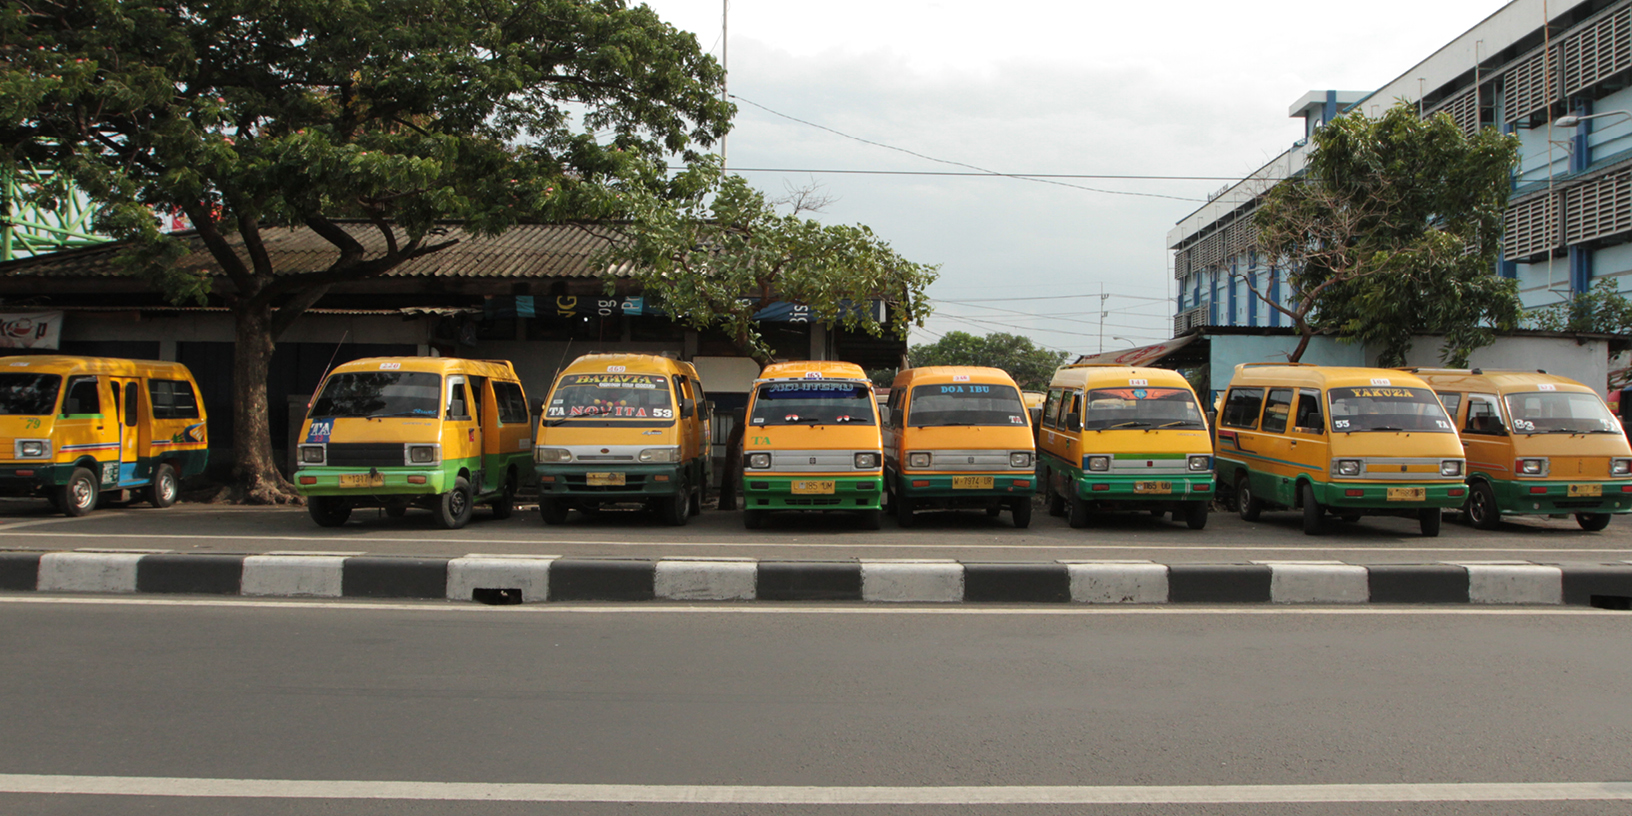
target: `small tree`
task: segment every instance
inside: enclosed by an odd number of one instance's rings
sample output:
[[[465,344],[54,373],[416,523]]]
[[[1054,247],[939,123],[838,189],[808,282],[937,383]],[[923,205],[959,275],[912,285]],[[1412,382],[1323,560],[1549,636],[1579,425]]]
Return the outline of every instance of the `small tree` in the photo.
[[[1511,171],[1517,157],[1517,139],[1486,127],[1469,137],[1444,113],[1421,120],[1414,106],[1401,102],[1376,120],[1358,114],[1340,117],[1316,132],[1304,174],[1273,187],[1256,217],[1260,244],[1286,276],[1292,306],[1274,302],[1255,286],[1253,294],[1292,319],[1303,337],[1290,359],[1299,360],[1314,330],[1329,329],[1351,341],[1380,345],[1379,365],[1403,365],[1413,334],[1443,334],[1446,338],[1441,360],[1462,367],[1473,350],[1492,341],[1495,330],[1516,327],[1521,314],[1515,282],[1495,275]]]
[[[1002,369],[1010,375],[1023,390],[1040,390],[1046,388],[1057,368],[1064,363],[1067,353],[1039,348],[1027,337],[1004,333],[991,333],[981,338],[958,330],[944,335],[934,343],[914,346],[909,351],[909,359],[914,367],[941,365],[984,366]]]

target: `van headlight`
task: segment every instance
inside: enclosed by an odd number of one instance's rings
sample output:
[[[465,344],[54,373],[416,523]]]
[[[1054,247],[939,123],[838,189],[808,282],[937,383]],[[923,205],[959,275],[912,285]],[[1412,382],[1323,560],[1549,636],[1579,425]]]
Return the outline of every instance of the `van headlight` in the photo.
[[[638,461],[644,463],[677,463],[680,459],[680,452],[678,448],[672,447],[641,450],[637,457]]]
[[[1463,470],[1463,460],[1445,460],[1441,463],[1439,472],[1441,476],[1452,477],[1462,476]]]
[[[768,452],[750,453],[747,458],[747,466],[751,469],[770,469],[772,462],[772,455]]]
[[[440,444],[411,444],[406,447],[406,464],[413,465],[430,465],[440,463]]]
[[[15,441],[14,454],[16,459],[38,459],[49,458],[51,454],[51,442],[47,439],[19,439]]]
[[[326,461],[326,446],[321,444],[301,444],[299,448],[299,458],[302,465],[324,465]]]
[[[1087,457],[1087,470],[1104,472],[1109,471],[1110,467],[1111,457],[1100,455]]]
[[[880,454],[876,452],[858,452],[854,454],[853,460],[855,469],[873,469],[879,467]]]
[[[932,459],[931,453],[927,452],[913,452],[908,454],[908,467],[918,469],[930,467]]]
[[[1619,458],[1621,459],[1611,459],[1610,471],[1611,475],[1619,476],[1632,475],[1632,459]]]
[[[1009,454],[1009,463],[1012,468],[1028,468],[1032,467],[1032,463],[1033,453],[1029,451],[1016,451]]]
[[[1187,458],[1187,467],[1190,472],[1204,472],[1210,470],[1212,465],[1212,457],[1209,455],[1189,455]]]
[[[1338,476],[1345,476],[1350,477],[1359,476],[1364,470],[1364,465],[1362,461],[1357,459],[1339,459],[1333,461],[1333,473]]]
[[[573,457],[571,451],[563,448],[536,447],[534,457],[535,463],[556,463],[571,462]]]
[[[1548,471],[1548,460],[1543,458],[1516,459],[1515,471],[1518,475],[1527,476],[1546,476]]]

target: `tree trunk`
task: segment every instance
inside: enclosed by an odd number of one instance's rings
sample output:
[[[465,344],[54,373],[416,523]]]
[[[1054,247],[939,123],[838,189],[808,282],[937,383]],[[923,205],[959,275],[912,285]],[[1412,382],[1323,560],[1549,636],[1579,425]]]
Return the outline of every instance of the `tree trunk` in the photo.
[[[291,483],[282,477],[276,466],[269,426],[267,383],[270,363],[275,347],[272,329],[272,309],[254,298],[247,298],[232,308],[235,324],[233,395],[234,499],[251,504],[282,504],[299,502],[299,497]]]
[[[1295,363],[1300,362],[1302,354],[1305,352],[1311,340],[1312,334],[1312,329],[1307,326],[1301,326],[1300,341],[1288,358],[1288,362]]]

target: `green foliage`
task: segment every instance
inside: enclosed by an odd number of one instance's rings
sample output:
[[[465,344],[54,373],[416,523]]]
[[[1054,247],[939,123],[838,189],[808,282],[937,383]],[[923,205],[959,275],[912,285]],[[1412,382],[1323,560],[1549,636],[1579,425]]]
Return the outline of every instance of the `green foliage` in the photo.
[[[1005,333],[992,333],[980,338],[959,330],[945,334],[933,344],[913,346],[909,351],[909,359],[914,367],[947,365],[952,366],[984,366],[1002,369],[1010,375],[1023,390],[1042,390],[1046,388],[1057,368],[1065,363],[1067,353],[1038,348],[1029,338]]]
[[[1588,290],[1559,303],[1533,309],[1525,317],[1533,328],[1552,331],[1623,334],[1632,333],[1632,302],[1619,293],[1617,280],[1601,279]]]
[[[1414,334],[1443,334],[1446,338],[1441,361],[1462,367],[1473,350],[1492,341],[1496,330],[1515,328],[1521,315],[1515,282],[1495,275],[1511,172],[1517,157],[1517,140],[1488,127],[1469,137],[1445,114],[1419,120],[1414,106],[1400,103],[1375,120],[1358,114],[1340,117],[1316,132],[1304,176],[1276,185],[1257,214],[1261,244],[1287,273],[1295,308],[1286,311],[1304,331],[1329,328],[1349,340],[1380,346],[1380,365],[1402,365]]]
[[[696,329],[720,329],[744,351],[764,365],[772,355],[751,315],[779,300],[809,307],[811,321],[881,336],[887,332],[903,338],[929,311],[924,289],[937,277],[936,268],[906,261],[865,226],[828,225],[794,214],[784,215],[740,177],[724,174],[716,162],[702,161],[662,185],[662,168],[648,164],[645,180],[631,184],[626,192],[633,221],[621,230],[607,263],[623,266],[657,308]],[[864,306],[870,301],[884,301],[888,308],[883,322]]]

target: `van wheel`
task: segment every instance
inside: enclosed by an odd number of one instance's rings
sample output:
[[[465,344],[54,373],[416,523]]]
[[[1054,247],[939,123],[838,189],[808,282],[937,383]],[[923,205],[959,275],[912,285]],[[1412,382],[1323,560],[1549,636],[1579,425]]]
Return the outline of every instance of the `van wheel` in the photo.
[[[1500,512],[1493,489],[1484,481],[1476,481],[1469,486],[1469,495],[1465,505],[1464,512],[1469,522],[1474,528],[1482,530],[1494,530],[1500,528]]]
[[[1246,474],[1241,474],[1237,480],[1235,488],[1237,511],[1241,519],[1251,522],[1258,520],[1264,508],[1262,500],[1256,497],[1252,492],[1250,486],[1250,477]]]
[[[1198,530],[1205,528],[1209,515],[1209,503],[1204,501],[1189,502],[1183,512],[1184,519],[1189,529]]]
[[[657,509],[662,522],[669,526],[684,526],[689,519],[690,496],[691,490],[683,483],[678,486],[676,491],[672,496],[658,501]]]
[[[864,510],[859,513],[860,525],[864,530],[879,530],[882,526],[882,517],[883,511],[875,507],[874,509]]]
[[[153,480],[148,491],[148,502],[157,508],[166,508],[172,506],[176,501],[179,495],[179,482],[174,467],[166,463],[158,466],[154,473]]]
[[[499,496],[493,499],[490,503],[493,518],[499,520],[509,519],[513,514],[515,499],[515,479],[507,476],[505,483],[501,489]]]
[[[1440,508],[1424,508],[1419,511],[1419,521],[1422,537],[1435,537],[1439,535],[1442,522],[1442,512]]]
[[[452,489],[442,494],[433,508],[438,521],[445,529],[461,529],[471,518],[473,503],[469,483],[464,477],[458,477],[455,481]]]
[[[1031,500],[1028,496],[1012,500],[1011,507],[1010,505],[1014,527],[1018,529],[1025,529],[1029,527],[1033,510]]]
[[[1312,486],[1306,482],[1300,485],[1299,490],[1303,507],[1303,529],[1306,535],[1317,535],[1322,532],[1323,510],[1316,500]]]
[[[703,505],[705,487],[700,486],[691,493],[688,505],[688,516],[697,516],[701,514]]]
[[[543,521],[549,525],[558,525],[565,522],[569,511],[562,502],[542,497],[539,501],[539,508]]]
[[[57,489],[57,505],[64,514],[71,517],[81,517],[92,511],[97,505],[99,490],[98,482],[92,472],[85,468],[74,468],[66,484]]]
[[[910,528],[914,525],[915,502],[910,496],[899,493],[895,497],[894,505],[895,513],[899,526],[903,528]]]
[[[744,508],[742,518],[745,529],[754,530],[758,530],[763,526],[765,511],[761,510],[745,509]]]
[[[323,527],[338,527],[344,525],[351,515],[352,509],[349,501],[343,497],[325,496],[310,496],[307,501],[308,512],[314,522]]]
[[[1070,527],[1079,529],[1087,527],[1089,522],[1089,509],[1086,501],[1077,496],[1072,496],[1067,503],[1068,516],[1067,520]]]
[[[1588,531],[1601,531],[1607,527],[1611,519],[1611,514],[1605,513],[1579,513],[1574,515],[1581,528]]]

